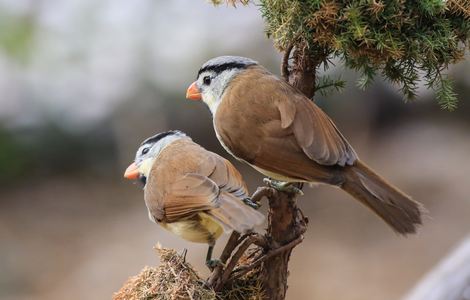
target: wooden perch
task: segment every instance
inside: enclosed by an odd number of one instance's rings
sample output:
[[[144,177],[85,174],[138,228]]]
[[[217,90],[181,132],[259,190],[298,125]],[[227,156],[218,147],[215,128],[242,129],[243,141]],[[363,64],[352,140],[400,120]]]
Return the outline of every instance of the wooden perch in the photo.
[[[296,200],[297,194],[282,192],[270,187],[259,187],[252,197],[252,201],[259,202],[263,197],[267,197],[269,205],[267,230],[264,235],[254,233],[241,236],[237,233],[233,233],[223,251],[221,258],[223,265],[216,266],[206,284],[217,292],[223,291],[225,287],[229,286],[236,280],[248,274],[256,269],[258,279],[267,299],[280,300],[285,299],[287,288],[288,266],[292,249],[303,241],[303,235],[307,228],[308,221],[297,206]],[[295,48],[292,68],[289,67],[289,58],[294,46],[290,45],[286,50],[281,68],[284,78],[311,98],[315,91],[315,71],[320,61],[313,60],[306,47]],[[303,185],[299,183],[294,186],[301,189]]]
[[[215,268],[207,281],[207,285],[213,288],[216,292],[220,292],[226,285],[230,285],[233,281],[245,275],[254,269],[262,266],[260,274],[260,281],[263,282],[264,287],[268,294],[272,293],[284,297],[287,286],[287,265],[291,250],[303,240],[303,234],[306,228],[304,222],[305,219],[299,209],[288,200],[296,195],[290,195],[285,193],[281,193],[270,187],[259,187],[252,197],[253,202],[258,202],[264,197],[268,197],[270,209],[267,234],[263,235],[255,233],[249,233],[242,236],[237,232],[233,232],[228,241],[221,255],[220,259],[223,263]],[[247,255],[247,251],[252,245],[257,246],[256,250]],[[262,271],[265,270],[271,270],[274,268],[278,269],[282,273]],[[292,228],[292,221],[303,225]],[[244,257],[247,258],[242,265],[239,261]],[[271,295],[269,299],[274,299]],[[289,242],[283,242],[284,239]],[[278,279],[281,278],[282,282]]]

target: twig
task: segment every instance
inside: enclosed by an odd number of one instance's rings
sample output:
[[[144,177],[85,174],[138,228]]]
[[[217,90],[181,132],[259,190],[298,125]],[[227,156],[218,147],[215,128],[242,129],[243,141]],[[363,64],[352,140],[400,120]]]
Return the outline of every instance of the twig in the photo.
[[[265,245],[264,237],[258,234],[252,234],[246,238],[233,255],[230,260],[230,261],[224,271],[214,290],[219,291],[225,284],[232,273],[232,271],[235,267],[238,262],[250,245],[254,244],[261,245]]]
[[[263,250],[262,248],[257,248],[257,249],[246,255],[248,256],[245,257],[246,261],[254,261],[258,259],[256,258],[257,259],[254,258],[259,252]],[[238,271],[236,270],[240,268],[237,268],[231,273],[233,273]],[[259,258],[261,254],[259,254],[258,256]]]
[[[244,275],[254,268],[256,267],[264,261],[285,251],[293,248],[299,244],[303,241],[303,236],[301,235],[296,239],[289,243],[278,248],[274,249],[270,251],[266,254],[264,255],[260,255],[260,257],[256,259],[253,263],[247,266],[241,267],[233,271],[235,272],[232,273],[237,273],[232,276],[228,282],[232,281]]]
[[[239,243],[240,233],[233,231],[220,257],[220,259],[223,264],[217,265],[214,269],[209,278],[207,281],[207,285],[211,287],[214,287],[222,274],[223,268],[223,266],[230,257],[233,251],[237,246]]]
[[[232,233],[220,257],[222,263],[215,268],[206,282],[207,286],[212,287],[215,291],[219,291],[228,283],[246,274],[251,270],[259,265],[263,262],[272,257],[290,249],[302,242],[303,238],[302,233],[305,232],[305,225],[298,229],[300,236],[288,243],[275,249],[269,248],[274,245],[269,243],[266,236],[255,233],[248,233],[241,235],[237,232]],[[278,191],[270,187],[258,187],[250,199],[255,203],[260,202],[263,197],[270,199],[278,197]],[[252,252],[250,258],[253,262],[249,265],[240,267],[235,269],[239,261],[248,249],[253,244],[259,247],[259,251]],[[306,220],[301,211],[297,207],[297,217],[304,221]],[[258,254],[261,249],[261,254]],[[227,265],[226,262],[230,259]],[[254,258],[252,257],[258,255]]]
[[[265,197],[270,198],[274,196],[277,191],[274,189],[273,188],[264,186],[265,187],[258,187],[256,191],[253,194],[251,198],[252,201],[256,203],[260,202],[263,197]]]
[[[309,222],[309,218],[304,215],[303,211],[299,208],[298,209],[298,213],[303,221],[304,225],[304,229],[302,233],[302,234],[305,233],[306,229],[306,226]]]
[[[194,300],[194,299],[190,291],[188,290],[186,290],[187,295],[188,295],[190,300]]]
[[[216,291],[220,290],[225,284],[237,262],[241,258],[243,254],[253,242],[254,238],[250,236],[240,245],[238,249],[235,253],[230,260],[229,264],[228,264],[223,273],[220,280],[215,288]]]
[[[285,81],[288,82],[289,82],[289,78],[290,74],[289,69],[289,60],[290,54],[294,46],[293,42],[292,44],[291,42],[286,49],[284,53],[281,68],[281,74]]]
[[[240,233],[233,231],[220,257],[220,260],[224,263],[229,259],[231,254],[236,247],[237,246],[240,235]]]
[[[224,266],[227,261],[230,257],[235,248],[239,245],[246,239],[254,233],[248,233],[241,236],[239,232],[233,231],[220,257],[221,264],[216,266],[207,280],[206,285],[210,287],[217,287],[221,285],[224,286],[224,281],[222,275],[226,273],[224,270]],[[252,201],[256,203],[260,201],[264,197],[271,197],[277,192],[273,189],[268,187],[259,187],[251,197]],[[252,240],[252,244],[253,243],[262,248],[266,247],[267,244],[264,239],[259,237]],[[234,263],[232,269],[234,268],[239,259],[239,257]],[[233,257],[231,261],[232,263]]]

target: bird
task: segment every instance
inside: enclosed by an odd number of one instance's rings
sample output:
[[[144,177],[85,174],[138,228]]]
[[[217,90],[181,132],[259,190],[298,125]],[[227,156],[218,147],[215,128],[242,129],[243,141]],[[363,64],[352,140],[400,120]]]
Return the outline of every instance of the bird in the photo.
[[[219,56],[204,63],[198,72],[196,81],[189,86],[186,93],[186,99],[203,101],[211,112],[216,136],[223,147],[236,158],[247,163],[263,174],[271,179],[274,187],[284,191],[293,191],[286,188],[297,182],[302,183],[321,183],[340,188],[371,209],[399,234],[405,235],[416,232],[418,227],[422,222],[423,206],[388,182],[359,159],[354,149],[330,118],[309,98],[297,89],[273,74],[257,62],[249,58],[236,56]]]
[[[205,243],[209,246],[206,258],[206,265],[212,270],[220,261],[211,258],[216,240],[225,232],[234,230],[241,233],[247,233],[253,231],[254,227],[263,223],[265,216],[256,210],[256,204],[250,201],[246,184],[241,175],[229,161],[218,155],[205,149],[196,143],[187,135],[180,131],[173,130],[157,134],[144,140],[138,149],[134,160],[125,171],[124,177],[131,180],[139,180],[144,183],[144,197],[150,220],[160,225],[167,230],[188,241],[198,243]]]

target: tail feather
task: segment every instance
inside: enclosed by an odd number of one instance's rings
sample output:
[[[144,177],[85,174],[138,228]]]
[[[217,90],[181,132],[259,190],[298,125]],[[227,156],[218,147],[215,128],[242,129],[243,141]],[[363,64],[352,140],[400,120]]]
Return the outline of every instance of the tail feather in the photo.
[[[227,192],[221,192],[219,198],[220,206],[207,212],[211,215],[223,225],[225,230],[234,230],[241,233],[245,233],[251,231],[254,227],[263,223],[264,221],[264,215],[252,208],[248,206],[239,198]]]
[[[405,194],[395,187],[388,183],[381,177],[361,162],[359,160],[356,164],[345,169],[345,180],[340,187],[372,210],[394,229],[397,233],[405,235],[416,232],[418,226],[422,224],[422,213],[424,209],[420,203],[415,201],[409,196]]]

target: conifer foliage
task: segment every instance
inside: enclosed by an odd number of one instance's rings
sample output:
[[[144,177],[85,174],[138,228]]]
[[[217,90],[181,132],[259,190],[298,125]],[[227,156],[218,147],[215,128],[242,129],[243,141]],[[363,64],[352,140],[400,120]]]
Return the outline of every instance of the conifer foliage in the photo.
[[[280,51],[288,51],[293,48],[302,48],[318,61],[315,71],[321,66],[328,67],[332,58],[340,58],[346,66],[362,73],[357,85],[363,89],[372,82],[376,75],[380,75],[385,79],[399,86],[407,99],[413,99],[416,95],[417,84],[421,79],[430,88],[436,90],[436,97],[441,107],[452,111],[457,105],[457,99],[452,87],[452,80],[444,73],[448,66],[463,59],[466,51],[469,47],[470,29],[470,3],[465,0],[356,0],[346,1],[324,0],[260,0],[258,4],[266,24],[266,32]],[[246,5],[248,1],[227,0],[232,4],[238,2]],[[318,76],[317,85],[320,87],[325,85]]]

